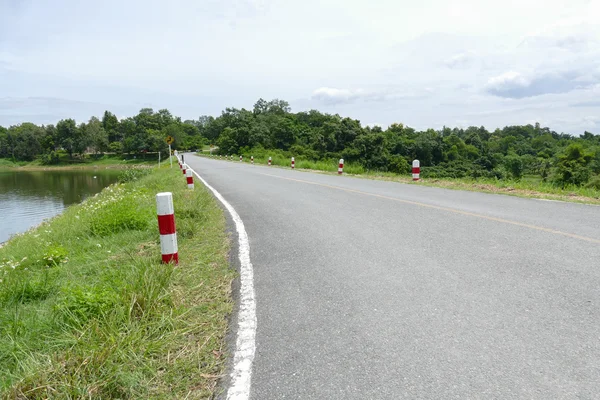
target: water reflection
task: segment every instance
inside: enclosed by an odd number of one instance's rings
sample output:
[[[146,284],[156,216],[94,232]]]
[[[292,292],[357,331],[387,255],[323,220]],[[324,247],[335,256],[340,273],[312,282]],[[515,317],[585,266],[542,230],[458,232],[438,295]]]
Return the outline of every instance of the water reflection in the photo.
[[[67,206],[80,202],[86,198],[99,192],[105,187],[116,181],[119,174],[119,170],[91,170],[63,171],[54,170],[50,171],[0,171],[0,243],[7,240],[13,234],[24,231],[48,218],[60,213]]]

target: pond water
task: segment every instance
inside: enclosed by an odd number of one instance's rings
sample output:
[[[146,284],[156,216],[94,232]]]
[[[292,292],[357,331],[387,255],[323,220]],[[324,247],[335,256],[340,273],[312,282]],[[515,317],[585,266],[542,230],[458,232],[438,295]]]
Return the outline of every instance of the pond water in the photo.
[[[104,188],[117,181],[120,170],[97,170],[72,170],[18,171],[14,170],[0,171],[0,243],[9,239],[12,234],[23,232],[47,219],[60,213],[69,205],[78,203],[99,192]]]

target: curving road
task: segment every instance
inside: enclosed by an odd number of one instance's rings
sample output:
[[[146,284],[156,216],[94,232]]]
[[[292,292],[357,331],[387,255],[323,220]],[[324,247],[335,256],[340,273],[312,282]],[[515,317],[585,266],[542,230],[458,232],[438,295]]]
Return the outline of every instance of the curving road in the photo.
[[[252,372],[250,399],[595,399],[600,397],[600,207],[435,188],[326,175],[195,157],[186,154],[186,161],[235,208],[246,225],[254,268],[257,320],[256,351]]]

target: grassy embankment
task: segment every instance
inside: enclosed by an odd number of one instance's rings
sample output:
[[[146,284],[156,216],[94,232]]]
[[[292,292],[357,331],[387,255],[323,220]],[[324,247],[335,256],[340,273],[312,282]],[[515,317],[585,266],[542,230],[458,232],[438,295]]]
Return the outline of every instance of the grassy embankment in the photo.
[[[61,215],[24,234],[12,238],[0,251],[0,399],[87,398],[205,398],[211,396],[224,369],[224,337],[227,325],[226,317],[231,312],[230,285],[234,275],[228,264],[229,243],[225,233],[225,218],[211,195],[199,184],[194,191],[188,190],[179,168],[127,171],[124,175],[127,183],[114,185],[80,205],[70,207]],[[177,266],[160,264],[160,247],[156,217],[155,194],[162,191],[173,191],[179,246],[180,262]]]
[[[362,166],[345,163],[344,168],[344,174],[369,179],[392,181],[409,184],[414,184],[460,190],[464,190],[503,194],[524,197],[577,202],[592,204],[600,204],[600,190],[591,188],[573,186],[562,188],[553,185],[547,182],[543,182],[540,177],[527,176],[520,180],[510,180],[455,178],[428,178],[422,174],[422,178],[418,183],[414,183],[410,175],[401,175],[393,173],[366,170]],[[296,158],[296,169],[301,169],[330,174],[337,174],[338,164],[333,162],[311,161]],[[290,168],[290,162],[289,158],[273,156],[271,165]],[[263,157],[254,156],[255,164],[267,164],[268,157]],[[243,162],[251,163],[249,157],[245,156]],[[234,160],[239,163],[239,155],[234,155]],[[198,154],[205,157],[209,156],[205,154]]]
[[[158,154],[144,154],[132,155],[116,155],[112,154],[102,155],[87,155],[82,158],[76,157],[72,159],[65,153],[61,151],[58,163],[49,165],[44,164],[38,159],[31,161],[15,161],[8,159],[0,159],[0,169],[14,169],[33,170],[56,169],[77,169],[98,168],[102,167],[111,168],[126,168],[132,165],[146,165],[153,166],[158,164]]]

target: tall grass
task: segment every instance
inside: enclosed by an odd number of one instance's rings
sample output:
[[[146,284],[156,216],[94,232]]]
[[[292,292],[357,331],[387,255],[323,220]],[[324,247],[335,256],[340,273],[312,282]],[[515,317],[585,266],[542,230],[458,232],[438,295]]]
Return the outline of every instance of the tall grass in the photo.
[[[13,238],[0,251],[0,397],[5,399],[88,398],[206,398],[212,395],[224,367],[224,336],[227,324],[226,317],[231,310],[230,288],[233,272],[229,269],[227,255],[229,249],[222,212],[208,192],[201,186],[190,192],[178,169],[166,167],[126,184],[113,185],[81,205],[68,208],[64,214],[31,231]],[[155,211],[155,194],[162,191],[173,192],[179,243],[180,265],[161,265],[159,240]]]
[[[525,176],[522,180],[482,178],[428,178],[426,174],[422,173],[418,185],[441,187],[453,189],[500,193],[528,197],[544,198],[600,204],[600,190],[594,187],[574,186],[559,187],[547,182],[543,182],[539,176]],[[394,181],[413,184],[410,173],[403,175],[385,171],[369,170],[358,164],[345,163],[343,173],[371,179]],[[295,158],[296,168],[333,173],[337,172],[338,160],[320,161],[311,161],[300,156]],[[290,168],[291,158],[279,151],[269,152],[265,151],[254,155],[255,163],[266,165],[270,152],[273,165]],[[244,154],[243,162],[250,162],[250,155]],[[234,160],[239,163],[239,155],[234,155]]]

